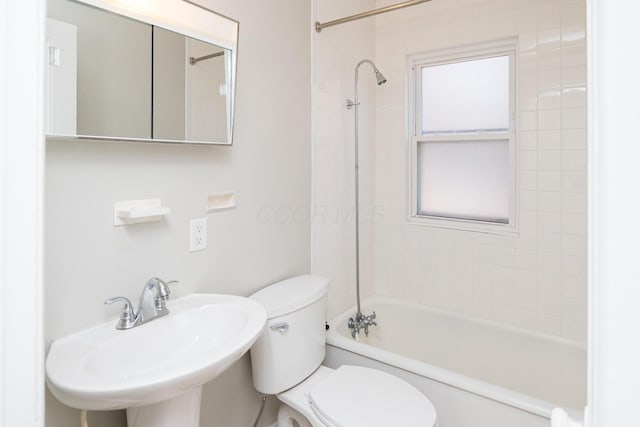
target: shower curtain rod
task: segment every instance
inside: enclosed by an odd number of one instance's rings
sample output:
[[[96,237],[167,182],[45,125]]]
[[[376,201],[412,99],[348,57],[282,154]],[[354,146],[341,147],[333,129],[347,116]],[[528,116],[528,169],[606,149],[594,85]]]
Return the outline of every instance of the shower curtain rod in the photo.
[[[225,52],[221,51],[216,53],[208,55],[195,58],[196,57],[190,57],[189,59],[189,63],[190,65],[194,65],[198,62],[216,57],[223,56]]]
[[[432,0],[412,0],[401,3],[395,4],[365,12],[343,18],[323,23],[316,21],[315,24],[315,30],[319,33],[324,28],[364,18],[371,16],[377,15],[383,13],[392,11],[411,6],[430,1]]]

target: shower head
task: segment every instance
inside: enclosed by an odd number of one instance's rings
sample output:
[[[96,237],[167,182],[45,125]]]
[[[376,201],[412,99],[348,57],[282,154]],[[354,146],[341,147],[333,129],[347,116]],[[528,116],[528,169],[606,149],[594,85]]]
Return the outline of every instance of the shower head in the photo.
[[[381,74],[377,68],[374,68],[375,76],[376,74],[377,84],[380,85],[381,85],[387,82],[387,79]]]
[[[381,85],[387,82],[387,79],[380,72],[376,66],[372,61],[368,59],[361,60],[356,66],[355,72],[356,76],[356,86],[357,88],[358,74],[358,70],[361,65],[365,63],[368,63],[374,71],[378,85]]]
[[[367,59],[363,59],[356,65],[355,70],[355,101],[348,99],[346,105],[348,109],[350,109],[355,106],[357,111],[357,107],[359,104],[358,99],[358,72],[361,65],[365,63],[369,64],[374,72],[376,77],[377,83],[379,86],[387,82],[387,80],[377,68],[375,64],[371,60]]]

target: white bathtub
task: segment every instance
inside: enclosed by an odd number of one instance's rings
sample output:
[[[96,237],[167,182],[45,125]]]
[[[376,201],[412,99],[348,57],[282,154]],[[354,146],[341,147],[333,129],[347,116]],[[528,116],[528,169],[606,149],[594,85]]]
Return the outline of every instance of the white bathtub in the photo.
[[[584,346],[570,341],[529,332],[487,321],[473,319],[383,297],[374,297],[364,301],[362,305],[365,315],[375,310],[379,326],[371,328],[367,339],[363,332],[358,340],[352,339],[346,322],[355,310],[347,312],[329,322],[327,354],[324,364],[334,368],[345,363],[372,367],[393,373],[413,384],[429,397],[438,411],[439,427],[548,427],[551,410],[555,407],[564,407],[576,419],[581,419],[586,399],[586,351]]]

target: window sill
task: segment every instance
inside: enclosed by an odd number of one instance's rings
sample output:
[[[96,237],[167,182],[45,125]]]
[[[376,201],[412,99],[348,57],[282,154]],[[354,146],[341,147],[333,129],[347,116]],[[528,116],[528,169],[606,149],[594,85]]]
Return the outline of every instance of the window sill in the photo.
[[[408,223],[412,225],[422,226],[480,233],[500,235],[518,236],[519,232],[515,224],[484,223],[479,221],[452,219],[448,219],[417,215],[411,215],[408,219]]]

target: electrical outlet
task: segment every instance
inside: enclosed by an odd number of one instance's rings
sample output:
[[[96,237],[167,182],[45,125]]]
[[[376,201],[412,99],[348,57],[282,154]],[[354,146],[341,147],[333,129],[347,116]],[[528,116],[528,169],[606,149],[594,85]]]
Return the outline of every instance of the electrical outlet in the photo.
[[[198,219],[192,219],[190,222],[190,252],[200,251],[206,249],[207,245],[207,218],[202,218]]]

